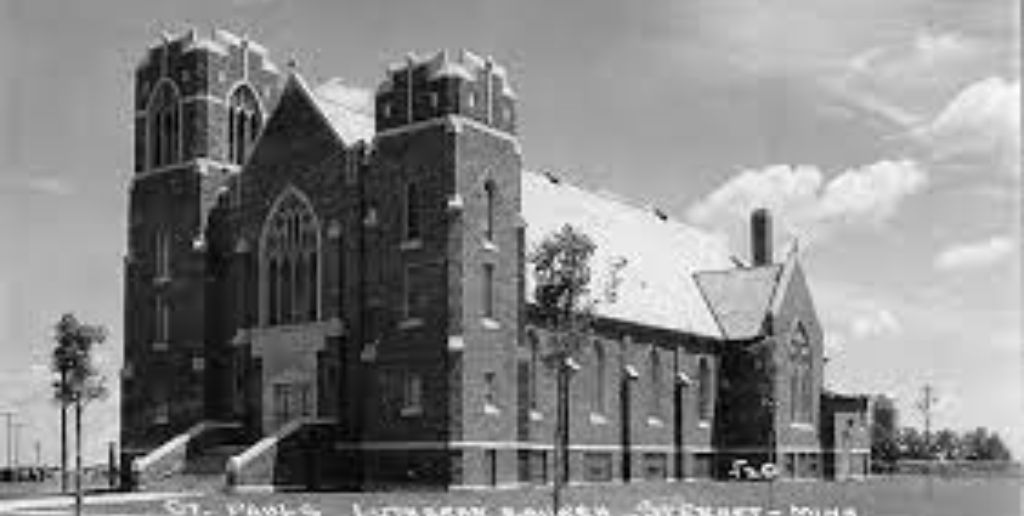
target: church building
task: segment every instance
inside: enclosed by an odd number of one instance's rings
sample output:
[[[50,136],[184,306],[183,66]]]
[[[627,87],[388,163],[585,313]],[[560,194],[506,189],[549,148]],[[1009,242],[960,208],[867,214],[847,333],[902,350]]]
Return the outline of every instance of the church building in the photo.
[[[125,281],[121,449],[126,480],[144,488],[173,477],[195,477],[236,488],[365,489],[393,484],[461,488],[549,483],[554,473],[555,374],[543,364],[552,334],[535,311],[528,255],[533,246],[568,223],[589,236],[597,246],[592,260],[595,330],[570,380],[568,473],[570,482],[627,482],[729,477],[740,460],[756,468],[771,462],[782,478],[864,475],[868,465],[866,404],[822,392],[824,335],[796,249],[774,255],[770,213],[761,210],[752,215],[752,258],[737,259],[721,240],[651,208],[564,182],[556,173],[527,171],[517,132],[517,94],[503,65],[466,51],[407,57],[388,67],[369,103],[338,79],[312,85],[292,67],[280,69],[259,43],[218,30],[165,37],[146,51],[135,72],[134,175],[130,183]]]

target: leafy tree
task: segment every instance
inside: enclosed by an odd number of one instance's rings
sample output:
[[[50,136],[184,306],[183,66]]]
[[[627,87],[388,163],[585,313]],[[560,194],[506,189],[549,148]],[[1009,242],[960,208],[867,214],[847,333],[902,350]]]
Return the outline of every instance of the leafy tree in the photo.
[[[935,454],[942,458],[949,460],[954,460],[959,458],[961,454],[960,443],[960,437],[953,431],[949,429],[943,429],[935,434],[932,443],[932,449]]]
[[[90,402],[104,397],[107,393],[104,377],[100,374],[93,361],[93,345],[104,342],[107,332],[102,326],[85,324],[78,321],[73,314],[68,313],[63,315],[55,326],[54,339],[56,343],[52,356],[52,370],[60,377],[53,383],[55,400],[61,404],[62,412],[62,458],[66,457],[66,433],[64,429],[67,407],[72,406],[75,411],[75,434],[76,446],[75,487],[76,491],[75,506],[76,514],[81,514],[82,498],[81,478],[82,474],[82,415],[84,406]]]
[[[891,470],[900,456],[897,422],[897,412],[893,400],[887,396],[881,395],[875,398],[872,404],[871,449],[872,463],[886,470]]]
[[[911,427],[907,427],[900,430],[898,434],[898,444],[901,458],[916,459],[926,459],[928,456],[924,435],[915,428]]]
[[[962,438],[962,443],[965,457],[969,460],[983,460],[1006,461],[1011,460],[1012,456],[1004,443],[998,433],[990,432],[985,428],[979,427],[972,431],[966,432]]]
[[[556,407],[555,466],[553,501],[555,515],[559,512],[561,492],[568,475],[568,394],[569,376],[576,363],[575,359],[591,331],[593,315],[593,303],[587,298],[591,276],[590,261],[596,246],[589,237],[570,225],[565,225],[558,231],[546,237],[529,255],[535,279],[535,304],[542,322],[551,332],[551,344],[544,356],[544,363],[556,372]]]

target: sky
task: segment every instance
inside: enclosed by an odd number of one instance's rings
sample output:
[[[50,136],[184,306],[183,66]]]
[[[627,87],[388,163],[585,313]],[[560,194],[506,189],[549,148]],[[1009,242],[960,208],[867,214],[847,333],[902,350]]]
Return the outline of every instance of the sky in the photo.
[[[885,393],[896,398],[901,424],[920,426],[923,418],[914,406],[925,384],[936,388],[935,426],[959,429],[987,426],[1007,438],[1018,457],[1024,456],[1020,282],[1021,241],[1019,11],[1011,0],[839,0],[523,1],[358,2],[297,0],[59,1],[0,0],[0,234],[7,238],[0,246],[0,410],[16,410],[22,423],[20,460],[35,460],[31,442],[40,440],[43,461],[56,461],[59,413],[49,398],[51,327],[66,310],[109,328],[110,336],[99,352],[100,365],[115,381],[121,362],[123,257],[126,247],[127,192],[132,168],[131,97],[134,66],[162,31],[228,29],[261,42],[280,65],[291,59],[311,84],[339,76],[348,84],[372,90],[383,78],[387,64],[414,52],[467,48],[505,64],[519,98],[520,136],[527,168],[552,172],[587,188],[610,190],[730,240],[737,255],[749,256],[745,235],[748,211],[759,205],[773,209],[779,250],[797,242],[826,336],[826,387],[850,392]],[[87,409],[88,458],[101,461],[118,428],[117,391]]]

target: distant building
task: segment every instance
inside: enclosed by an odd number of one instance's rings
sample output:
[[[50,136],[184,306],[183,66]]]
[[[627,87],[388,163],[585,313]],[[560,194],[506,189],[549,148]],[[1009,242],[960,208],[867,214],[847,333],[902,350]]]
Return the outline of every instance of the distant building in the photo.
[[[553,376],[541,363],[550,335],[533,314],[525,253],[530,246],[564,224],[574,224],[596,241],[594,292],[603,293],[596,333],[571,384],[571,480],[590,482],[725,476],[736,459],[777,463],[786,477],[822,477],[834,452],[837,417],[867,409],[833,406],[822,395],[822,331],[796,251],[775,260],[769,213],[754,215],[752,264],[737,267],[723,243],[653,210],[565,183],[553,175],[524,171],[516,126],[516,97],[504,67],[468,52],[408,58],[390,67],[367,111],[338,80],[311,87],[295,70],[281,71],[257,43],[218,30],[210,38],[190,32],[151,46],[135,72],[135,173],[131,183],[125,279],[125,339],[121,446],[138,479],[201,469],[229,472],[232,483],[350,487],[408,483],[451,487],[543,483],[552,479]]]

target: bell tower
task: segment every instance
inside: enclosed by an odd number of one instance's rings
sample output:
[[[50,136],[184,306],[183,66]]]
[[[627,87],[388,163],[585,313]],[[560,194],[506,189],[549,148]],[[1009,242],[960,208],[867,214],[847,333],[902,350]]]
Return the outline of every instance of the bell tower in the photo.
[[[515,97],[503,66],[466,51],[456,54],[443,51],[431,57],[410,56],[391,66],[375,97],[376,137],[366,188],[368,201],[380,215],[367,237],[380,258],[367,275],[381,280],[369,290],[369,303],[385,307],[366,340],[376,343],[371,353],[373,377],[379,379],[377,400],[391,399],[390,389],[405,399],[396,418],[386,404],[370,404],[365,415],[367,441],[449,442],[453,448],[444,452],[427,449],[408,452],[398,470],[419,477],[438,477],[443,484],[480,484],[515,481],[516,451],[461,444],[516,441],[516,348],[520,324],[520,194],[521,154],[516,132]],[[370,467],[393,458],[369,457]],[[390,470],[370,471],[370,477],[387,476]],[[449,466],[439,473],[438,464]]]
[[[240,176],[246,157],[276,101],[281,80],[279,71],[268,58],[266,50],[256,43],[218,29],[207,37],[191,30],[177,36],[165,35],[148,49],[134,72],[134,172],[129,189],[128,246],[125,258],[124,367],[122,373],[122,450],[129,456],[144,452],[208,416],[205,411],[207,365],[206,332],[209,275],[205,236],[208,216],[220,197]]]

